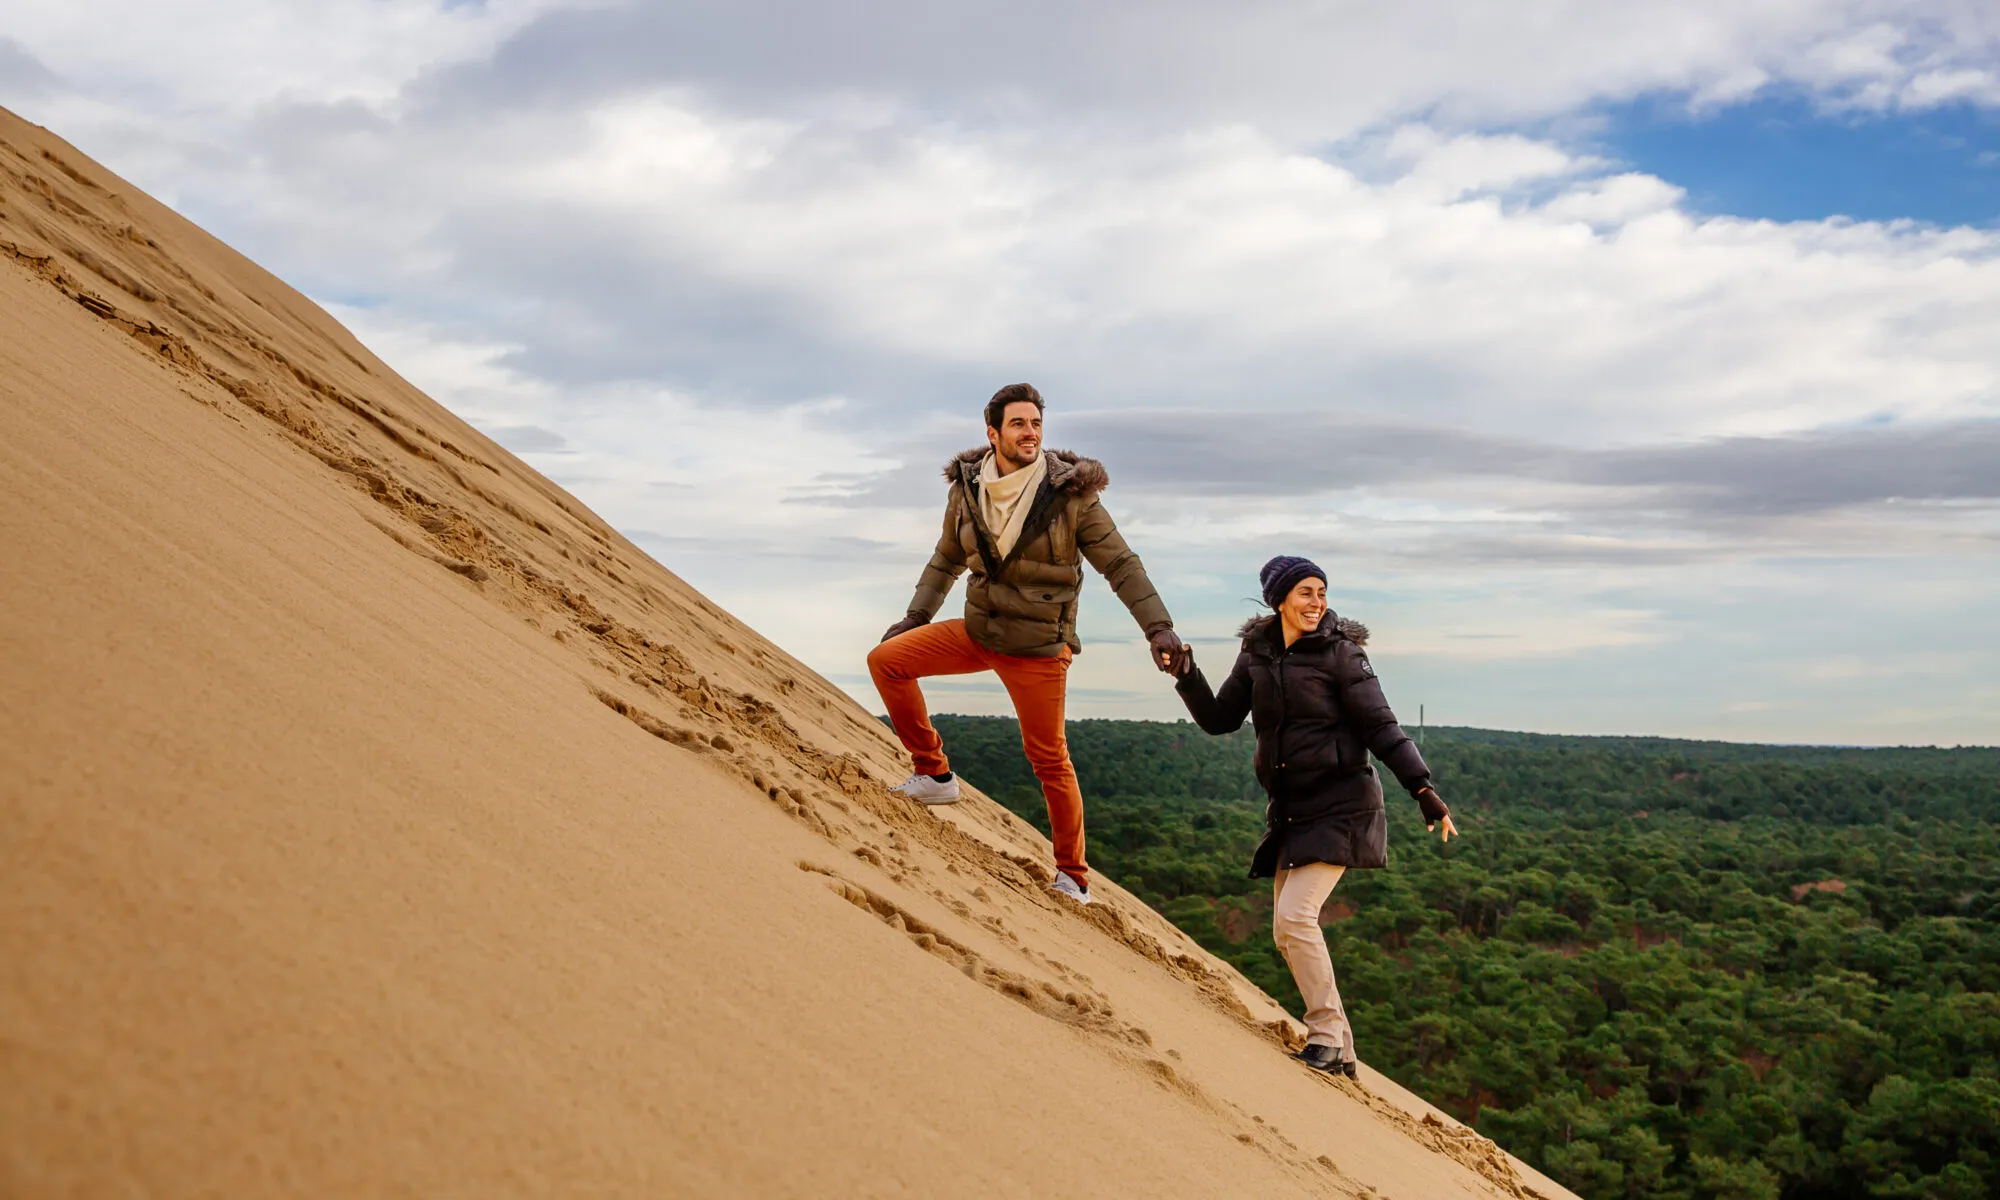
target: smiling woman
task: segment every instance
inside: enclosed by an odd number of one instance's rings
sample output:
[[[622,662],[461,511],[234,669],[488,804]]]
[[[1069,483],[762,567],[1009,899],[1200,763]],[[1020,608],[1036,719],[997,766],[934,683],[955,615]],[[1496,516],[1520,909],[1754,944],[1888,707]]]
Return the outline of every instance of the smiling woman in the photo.
[[[1241,653],[1218,693],[1189,658],[1176,689],[1198,725],[1210,735],[1233,734],[1249,716],[1256,730],[1255,776],[1268,795],[1265,834],[1251,858],[1250,875],[1273,878],[1273,936],[1305,1001],[1308,1039],[1299,1059],[1312,1069],[1356,1075],[1355,1037],[1342,1005],[1319,924],[1320,911],[1347,868],[1381,868],[1387,863],[1387,825],[1382,790],[1368,756],[1380,758],[1417,800],[1426,820],[1447,842],[1457,831],[1417,747],[1398,725],[1364,650],[1368,631],[1358,623],[1337,618],[1327,609],[1326,572],[1304,557],[1279,556],[1266,563],[1260,575],[1264,599],[1274,614],[1245,624]]]

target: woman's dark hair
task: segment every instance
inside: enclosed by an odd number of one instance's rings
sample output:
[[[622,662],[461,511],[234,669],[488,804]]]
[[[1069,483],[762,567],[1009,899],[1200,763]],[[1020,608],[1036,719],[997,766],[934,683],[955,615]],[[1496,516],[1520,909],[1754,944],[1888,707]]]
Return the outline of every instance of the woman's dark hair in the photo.
[[[1032,403],[1040,414],[1044,411],[1044,402],[1036,388],[1026,383],[1016,383],[1004,386],[994,393],[985,408],[985,419],[988,427],[997,430],[1001,428],[1008,405],[1020,402]]]

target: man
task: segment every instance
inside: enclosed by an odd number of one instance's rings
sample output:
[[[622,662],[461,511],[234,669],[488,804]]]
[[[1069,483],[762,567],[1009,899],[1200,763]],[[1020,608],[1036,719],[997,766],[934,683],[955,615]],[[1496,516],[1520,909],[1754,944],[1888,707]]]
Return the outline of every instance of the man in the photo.
[[[1024,748],[1045,795],[1058,869],[1052,890],[1080,903],[1091,903],[1084,852],[1082,797],[1067,751],[1065,731],[1066,675],[1073,655],[1082,649],[1075,630],[1082,560],[1104,575],[1144,631],[1158,669],[1174,674],[1191,658],[1143,567],[1097,499],[1109,478],[1100,463],[1065,451],[1042,451],[1043,400],[1035,388],[1022,382],[1001,388],[986,406],[987,446],[961,453],[944,468],[949,490],[942,534],[904,618],[891,626],[868,658],[869,669],[897,734],[913,758],[914,774],[895,790],[925,804],[955,803],[961,794],[916,680],[929,676],[994,671],[1006,687],[1019,720]],[[970,570],[964,619],[930,623],[960,573]]]

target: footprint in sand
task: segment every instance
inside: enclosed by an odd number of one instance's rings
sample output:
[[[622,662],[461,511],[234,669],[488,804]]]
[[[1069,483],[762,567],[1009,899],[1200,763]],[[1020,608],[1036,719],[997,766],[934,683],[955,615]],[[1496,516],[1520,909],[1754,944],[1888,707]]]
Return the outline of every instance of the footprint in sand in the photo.
[[[1105,1035],[1129,1046],[1151,1047],[1152,1035],[1117,1018],[1108,1003],[1101,998],[1057,986],[993,964],[981,954],[883,896],[820,864],[802,861],[796,864],[800,870],[826,877],[831,891],[909,938],[914,945],[957,969],[971,980],[1020,1003],[1039,1014],[1070,1026]],[[1158,1066],[1171,1074],[1173,1069],[1162,1061]]]

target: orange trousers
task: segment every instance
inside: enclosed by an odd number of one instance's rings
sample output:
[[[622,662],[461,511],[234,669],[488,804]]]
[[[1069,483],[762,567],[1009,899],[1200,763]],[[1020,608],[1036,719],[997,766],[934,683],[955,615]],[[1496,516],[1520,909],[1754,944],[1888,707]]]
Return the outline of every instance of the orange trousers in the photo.
[[[1057,657],[1028,657],[999,654],[980,647],[966,632],[963,620],[954,619],[918,627],[876,646],[868,656],[868,668],[898,736],[911,755],[916,772],[934,775],[950,770],[940,736],[932,725],[918,680],[925,677],[994,671],[1010,695],[1019,723],[1024,749],[1045,796],[1058,868],[1082,886],[1088,886],[1081,791],[1067,749],[1065,726],[1066,680],[1072,654],[1066,646]]]

